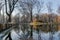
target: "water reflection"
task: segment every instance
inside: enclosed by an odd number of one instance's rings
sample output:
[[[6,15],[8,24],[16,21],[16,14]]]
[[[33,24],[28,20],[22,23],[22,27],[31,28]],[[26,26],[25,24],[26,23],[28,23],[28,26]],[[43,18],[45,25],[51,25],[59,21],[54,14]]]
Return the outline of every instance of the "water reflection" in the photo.
[[[45,32],[40,29],[39,30],[39,34],[37,30],[33,29],[33,40],[59,40],[60,38],[60,31],[57,31]],[[11,30],[11,34],[12,40],[26,40],[30,38],[30,34],[29,31],[26,30],[24,31],[20,29],[18,31],[18,28],[16,29]],[[5,40],[5,39],[7,35],[3,38],[0,37],[0,40]],[[4,34],[5,33],[1,34],[0,35],[0,36]]]
[[[53,34],[53,38],[52,39],[48,39],[50,38],[50,33],[49,32],[47,33],[41,32],[41,35],[35,32],[33,32],[33,38],[34,40],[38,40],[38,37],[41,36],[41,40],[59,40],[59,38],[60,32],[55,32],[55,34]],[[24,35],[22,31],[20,31],[19,35],[17,34],[16,33],[13,29],[11,35],[12,35],[12,39],[15,40],[20,40],[22,37],[23,39],[21,40],[25,40],[24,39],[23,35]]]

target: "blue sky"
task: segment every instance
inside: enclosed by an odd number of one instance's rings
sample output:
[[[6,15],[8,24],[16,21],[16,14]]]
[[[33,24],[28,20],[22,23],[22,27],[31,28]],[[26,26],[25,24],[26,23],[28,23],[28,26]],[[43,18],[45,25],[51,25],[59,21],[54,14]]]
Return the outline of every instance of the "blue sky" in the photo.
[[[43,9],[44,7],[44,10],[40,12],[45,13],[49,12],[48,11],[46,5],[49,1],[50,2],[52,3],[52,8],[54,13],[56,13],[57,9],[60,4],[60,0],[41,0],[45,2],[43,3],[45,3]],[[18,13],[16,9],[13,13],[13,14]],[[36,13],[36,10],[34,10],[34,13]]]
[[[40,12],[45,13],[49,12],[48,11],[47,6],[48,2],[51,2],[52,6],[53,12],[57,14],[57,10],[59,5],[60,5],[60,0],[41,0],[45,2],[44,3],[43,9],[45,9]],[[35,9],[34,12],[35,13],[37,13]]]
[[[52,2],[53,13],[54,11],[55,13],[58,7],[59,4],[60,6],[60,0],[44,0],[45,4],[46,7],[46,5],[48,2]],[[45,8],[44,12],[47,12],[47,6],[46,8],[45,6],[46,10]]]

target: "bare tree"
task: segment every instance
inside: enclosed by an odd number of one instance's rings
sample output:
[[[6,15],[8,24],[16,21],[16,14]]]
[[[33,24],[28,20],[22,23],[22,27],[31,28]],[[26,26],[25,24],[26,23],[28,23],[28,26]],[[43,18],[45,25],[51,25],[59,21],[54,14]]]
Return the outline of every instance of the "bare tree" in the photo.
[[[5,6],[6,10],[5,8],[6,12],[6,13],[9,18],[8,17],[8,22],[11,22],[11,17],[12,13],[14,10],[15,6],[18,1],[19,0],[5,0]],[[10,39],[8,40],[12,40],[11,37],[11,31],[6,38],[6,40],[7,40],[8,37]],[[8,10],[9,8],[9,12]]]
[[[39,21],[39,12],[40,14],[42,9],[43,11],[44,1],[41,0],[37,2],[39,3],[36,4],[37,10],[38,15],[37,16]],[[42,40],[41,37],[41,30],[39,28],[41,26],[38,26],[38,36],[38,40]]]
[[[30,23],[31,22],[32,22],[33,10],[35,7],[36,5],[38,14],[42,9],[44,2],[43,1],[39,2],[38,0],[26,0],[24,1],[25,0],[19,2],[20,4],[20,8],[22,9],[18,9],[22,12],[23,12],[24,15],[28,14],[30,15]],[[33,30],[31,25],[31,35],[30,35],[32,38],[32,32]],[[28,15],[27,16],[29,17]],[[25,21],[25,20],[24,19],[24,21]]]
[[[58,6],[57,11],[58,14],[60,14],[60,6]]]
[[[52,8],[52,2],[48,2],[47,5],[48,13],[52,13],[53,9]]]
[[[30,19],[32,22],[32,16],[34,5],[35,5],[37,0],[24,0],[26,1],[22,0],[24,1],[20,1],[20,8],[21,6],[25,14],[26,12],[29,13],[30,13]],[[31,37],[32,35],[32,25],[31,27]]]
[[[5,4],[6,12],[7,16],[9,17],[8,22],[11,22],[11,17],[12,13],[14,10],[15,6],[18,1],[19,0],[5,0]],[[9,13],[8,10],[7,9],[9,9]]]
[[[38,15],[41,11],[42,9],[43,11],[44,1],[40,0],[40,2],[39,0],[37,4],[36,2],[37,10]]]
[[[20,27],[19,25],[20,21],[20,17],[19,13],[17,13],[14,18],[14,20],[16,24],[16,28],[14,29],[18,30],[19,33],[20,29],[19,31]]]
[[[52,15],[53,11],[52,13],[53,9],[52,8],[52,3],[50,2],[49,1],[47,5],[48,11],[48,13],[50,13],[48,22],[53,23],[53,19]],[[52,23],[51,25],[49,25],[50,30],[50,34],[48,35],[50,35],[49,40],[53,40],[53,30],[55,29],[52,29],[53,27]]]

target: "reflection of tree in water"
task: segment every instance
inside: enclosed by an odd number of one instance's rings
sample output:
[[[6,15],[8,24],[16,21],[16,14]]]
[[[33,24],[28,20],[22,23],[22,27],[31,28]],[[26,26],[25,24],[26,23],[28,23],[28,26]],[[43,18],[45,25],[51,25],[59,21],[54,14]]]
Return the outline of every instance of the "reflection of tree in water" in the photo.
[[[60,40],[60,32],[58,36],[59,38]]]
[[[42,40],[41,37],[41,31],[40,26],[37,26],[36,30],[38,35],[38,40]]]
[[[42,40],[41,37],[41,30],[40,33],[38,35],[38,40]]]
[[[51,33],[48,34],[50,35],[49,40],[53,40],[53,34]]]
[[[54,40],[54,36],[53,36],[55,33],[56,32],[55,28],[56,24],[55,26],[51,24],[50,26],[50,30],[49,37],[50,35],[49,40]]]
[[[18,31],[16,33],[21,37],[20,39],[24,40],[27,39],[29,35],[29,30],[28,30],[29,28],[27,24],[24,24],[24,23],[28,23],[27,19],[25,17],[23,14],[24,18],[23,17],[20,24],[18,20],[19,20],[19,18],[17,18],[17,20],[15,20],[17,22],[16,28],[14,28],[15,29],[15,31]],[[21,32],[22,31],[22,35],[19,34],[19,32]],[[17,21],[18,21],[18,22]]]
[[[15,29],[16,34],[20,37],[18,38],[24,40],[28,38],[29,32],[25,31],[24,31],[20,29],[20,31],[17,29],[19,28]]]

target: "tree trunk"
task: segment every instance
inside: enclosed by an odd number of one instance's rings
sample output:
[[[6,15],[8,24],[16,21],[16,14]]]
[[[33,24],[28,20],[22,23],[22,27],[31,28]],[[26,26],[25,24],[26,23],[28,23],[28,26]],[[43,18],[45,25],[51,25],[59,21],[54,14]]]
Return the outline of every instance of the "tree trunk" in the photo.
[[[34,36],[33,35],[33,26],[31,24],[31,33],[30,37]],[[31,11],[31,23],[32,21],[32,9]]]
[[[8,22],[11,22],[11,15],[7,16],[9,17],[8,20]]]
[[[11,36],[11,32],[9,32],[9,33],[5,40],[7,40],[9,37],[9,40],[12,40]],[[8,22],[11,22],[11,15],[7,16],[9,17],[8,20]],[[9,27],[11,27],[10,25]]]
[[[8,35],[9,39],[10,40],[12,40],[11,35],[11,31]],[[8,21],[11,22],[11,15],[9,15],[9,17]],[[9,27],[10,27],[10,26],[9,25]]]
[[[12,40],[11,35],[11,31],[6,38],[5,40],[7,40],[8,37],[10,39],[8,40]]]

